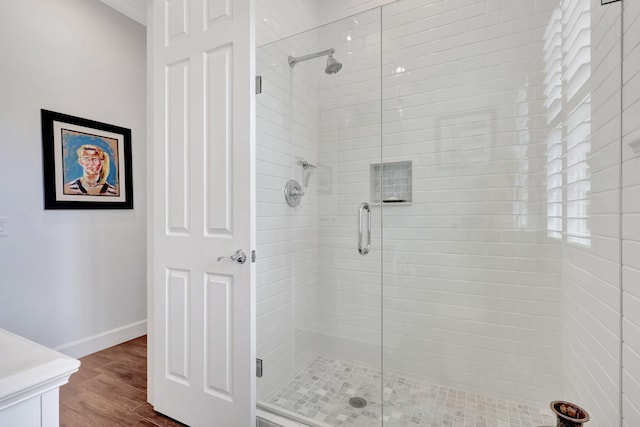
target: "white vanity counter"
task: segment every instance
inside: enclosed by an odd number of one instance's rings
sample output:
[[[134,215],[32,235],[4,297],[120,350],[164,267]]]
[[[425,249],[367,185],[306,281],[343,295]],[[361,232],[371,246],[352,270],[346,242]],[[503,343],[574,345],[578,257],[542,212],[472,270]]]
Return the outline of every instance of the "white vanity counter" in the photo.
[[[23,427],[59,427],[58,395],[59,387],[67,383],[70,376],[77,371],[80,365],[79,361],[4,330],[0,328],[0,426]]]

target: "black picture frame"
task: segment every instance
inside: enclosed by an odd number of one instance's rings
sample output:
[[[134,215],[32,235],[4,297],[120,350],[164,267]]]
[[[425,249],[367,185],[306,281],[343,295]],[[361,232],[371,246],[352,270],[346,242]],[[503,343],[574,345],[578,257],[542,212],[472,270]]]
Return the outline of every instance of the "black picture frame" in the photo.
[[[44,209],[133,209],[132,155],[131,150],[131,129],[65,114],[41,109],[43,157]]]

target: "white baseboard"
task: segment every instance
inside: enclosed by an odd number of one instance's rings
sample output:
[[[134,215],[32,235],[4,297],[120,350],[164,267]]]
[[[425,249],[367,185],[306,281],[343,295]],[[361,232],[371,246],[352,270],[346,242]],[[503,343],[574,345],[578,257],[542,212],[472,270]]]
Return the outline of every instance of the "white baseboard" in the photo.
[[[56,347],[55,350],[72,357],[76,358],[80,358],[85,356],[142,336],[147,333],[147,321],[143,320],[92,336]]]

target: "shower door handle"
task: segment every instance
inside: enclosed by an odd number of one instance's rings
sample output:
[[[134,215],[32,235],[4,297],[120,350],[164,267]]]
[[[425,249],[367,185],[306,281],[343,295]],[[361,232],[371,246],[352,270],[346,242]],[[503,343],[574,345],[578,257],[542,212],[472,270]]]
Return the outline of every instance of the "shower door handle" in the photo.
[[[363,202],[360,206],[359,210],[358,233],[358,239],[357,243],[358,247],[358,251],[361,255],[365,256],[369,253],[371,246],[371,211],[369,203]],[[365,217],[364,212],[367,212],[366,216],[367,230],[367,241],[366,246],[362,247],[363,233],[363,222]]]

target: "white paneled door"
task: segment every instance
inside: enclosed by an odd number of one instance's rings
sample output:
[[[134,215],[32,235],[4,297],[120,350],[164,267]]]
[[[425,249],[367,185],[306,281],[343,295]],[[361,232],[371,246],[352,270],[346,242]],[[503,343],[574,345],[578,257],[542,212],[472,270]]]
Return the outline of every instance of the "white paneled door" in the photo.
[[[151,177],[150,280],[152,299],[150,306],[150,400],[155,410],[194,427],[255,427],[255,316],[254,267],[250,251],[255,247],[254,146],[254,65],[253,0],[149,0],[149,59],[152,136],[149,145]],[[248,254],[246,263],[218,258],[232,256],[238,249]]]

